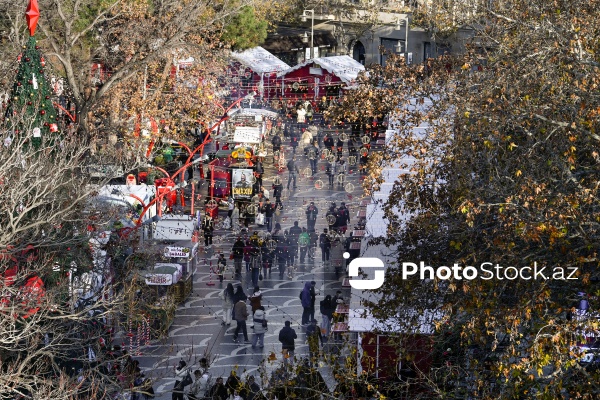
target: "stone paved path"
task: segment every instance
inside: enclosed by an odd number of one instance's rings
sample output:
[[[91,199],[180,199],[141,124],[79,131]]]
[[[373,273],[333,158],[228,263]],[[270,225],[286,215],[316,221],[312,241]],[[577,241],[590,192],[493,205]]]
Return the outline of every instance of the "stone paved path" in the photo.
[[[200,255],[202,262],[194,278],[194,290],[185,303],[180,305],[166,340],[153,340],[150,346],[141,347],[141,356],[135,356],[145,374],[155,380],[156,399],[170,399],[174,382],[173,367],[182,358],[195,370],[201,357],[207,356],[212,360],[211,371],[213,377],[222,376],[226,379],[232,369],[237,369],[239,375],[253,374],[257,378],[262,370],[269,374],[281,361],[281,345],[278,340],[278,334],[285,320],[290,320],[298,335],[296,343],[296,356],[308,354],[304,331],[300,324],[302,309],[298,295],[306,281],[316,280],[317,297],[315,318],[320,322],[318,303],[327,294],[333,295],[340,287],[344,276],[336,277],[332,267],[321,266],[319,249],[317,251],[315,264],[299,266],[292,278],[286,277],[281,281],[277,270],[265,277],[259,284],[263,293],[263,304],[269,324],[263,349],[252,349],[250,344],[234,343],[232,336],[235,325],[235,320],[230,327],[221,325],[221,304],[220,293],[229,282],[242,283],[247,294],[251,294],[249,276],[244,272],[241,280],[232,280],[231,273],[222,284],[210,276],[208,264],[215,264],[219,251],[228,255],[236,236],[230,231],[215,230],[213,250],[205,252],[202,248]],[[348,174],[348,182],[354,183],[355,189],[351,194],[341,188],[315,190],[314,180],[304,177],[299,178],[297,189],[290,192],[289,198],[284,201],[284,211],[276,219],[285,230],[293,225],[293,221],[298,220],[301,227],[306,226],[305,209],[310,201],[314,201],[320,210],[316,230],[318,234],[327,226],[324,216],[330,203],[344,201],[350,210],[351,221],[349,228],[356,222],[356,214],[362,193],[358,173]],[[273,177],[278,175],[272,166],[265,162],[264,186],[270,189]],[[324,172],[325,161],[319,161],[317,178],[327,184],[327,177]],[[308,167],[308,161],[303,155],[297,157],[302,169]],[[274,362],[265,361],[272,351],[278,357]],[[248,335],[252,339],[252,322],[248,322]],[[284,187],[287,181],[287,171],[279,175],[283,179]],[[250,225],[250,232],[265,229]],[[286,159],[290,158],[290,147],[286,145]],[[327,371],[323,372],[327,380]]]

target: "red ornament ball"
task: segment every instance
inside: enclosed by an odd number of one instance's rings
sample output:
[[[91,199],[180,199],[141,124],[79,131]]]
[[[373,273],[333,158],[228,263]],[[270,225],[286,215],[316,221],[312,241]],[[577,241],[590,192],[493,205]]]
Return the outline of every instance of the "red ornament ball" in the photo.
[[[43,71],[45,70],[41,69],[39,70],[40,74],[43,74],[45,72]]]
[[[35,48],[37,51],[39,48],[39,46],[36,45]]]
[[[45,115],[46,113],[46,111],[45,110],[41,110],[40,113],[41,115]]]
[[[50,96],[46,95],[45,98],[46,100],[50,99]]]
[[[26,62],[29,62],[30,60],[29,56],[28,58],[27,56],[25,59]]]
[[[22,85],[21,82],[17,82],[17,86],[21,87],[20,86]]]
[[[32,80],[28,80],[28,83],[31,84],[34,82]]]
[[[32,103],[33,102],[29,101],[28,100],[27,105],[32,105]]]

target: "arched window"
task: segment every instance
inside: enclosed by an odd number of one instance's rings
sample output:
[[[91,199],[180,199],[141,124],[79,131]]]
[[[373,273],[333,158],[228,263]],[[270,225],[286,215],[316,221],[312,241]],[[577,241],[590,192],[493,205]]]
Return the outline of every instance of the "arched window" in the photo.
[[[365,48],[363,44],[359,41],[358,41],[354,44],[353,49],[353,58],[357,61],[364,65],[365,63]]]

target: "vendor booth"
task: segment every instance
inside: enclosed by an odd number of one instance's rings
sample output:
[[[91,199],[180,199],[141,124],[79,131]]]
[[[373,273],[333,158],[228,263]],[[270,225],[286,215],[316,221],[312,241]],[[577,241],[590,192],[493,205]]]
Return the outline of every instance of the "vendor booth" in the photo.
[[[340,97],[342,89],[353,85],[360,72],[365,71],[365,67],[350,56],[344,55],[342,56],[320,57],[305,61],[285,71],[278,73],[278,77],[280,82],[280,91],[279,96],[288,99],[302,99],[318,101],[323,97],[331,99]]]
[[[146,243],[142,252],[152,257],[148,259],[157,261],[151,270],[155,270],[157,266],[164,267],[166,262],[170,267],[177,266],[177,271],[173,271],[168,279],[164,275],[154,283],[155,285],[159,281],[168,286],[173,286],[172,292],[177,303],[183,303],[192,290],[193,277],[198,265],[198,242],[193,240],[193,236],[196,223],[195,217],[187,215],[165,215],[156,224],[153,233],[153,241]]]
[[[226,81],[231,89],[232,97],[240,97],[252,92],[256,92],[260,97],[260,99],[267,99],[278,96],[276,89],[277,81],[277,73],[289,69],[290,66],[273,55],[263,48],[259,46],[242,52],[233,52],[231,56],[233,60],[226,72]]]

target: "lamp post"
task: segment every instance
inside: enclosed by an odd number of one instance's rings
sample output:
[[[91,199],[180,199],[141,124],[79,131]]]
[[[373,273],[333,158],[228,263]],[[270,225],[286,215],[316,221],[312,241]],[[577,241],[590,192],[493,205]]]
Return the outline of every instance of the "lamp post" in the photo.
[[[309,9],[311,10],[304,10],[302,15],[301,16],[301,20],[302,22],[306,22],[308,17],[307,13],[310,12],[311,14],[311,42],[310,55],[310,59],[314,59],[314,9]]]
[[[403,22],[404,22],[405,34],[404,51],[406,59],[406,62],[408,62],[408,41],[409,21],[409,15],[407,14],[404,19]],[[396,30],[400,30],[401,25],[401,21],[402,20],[398,19],[396,25]],[[400,53],[398,49],[400,47],[398,44],[397,52]]]

